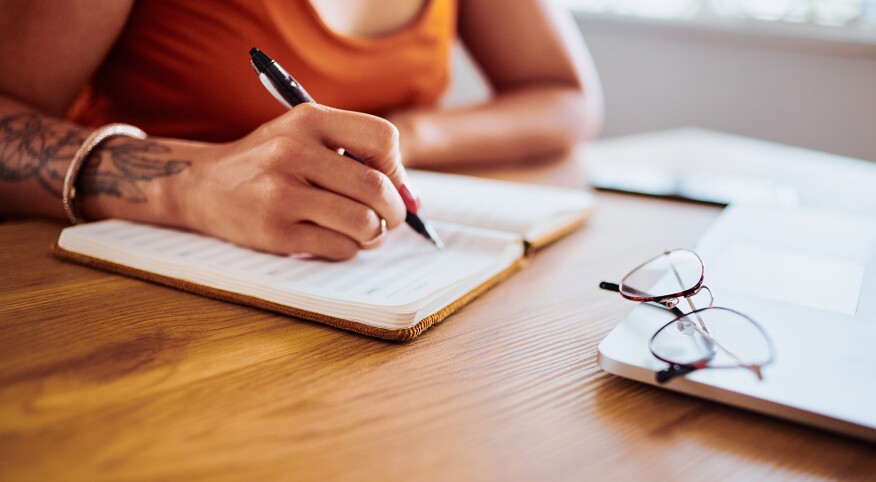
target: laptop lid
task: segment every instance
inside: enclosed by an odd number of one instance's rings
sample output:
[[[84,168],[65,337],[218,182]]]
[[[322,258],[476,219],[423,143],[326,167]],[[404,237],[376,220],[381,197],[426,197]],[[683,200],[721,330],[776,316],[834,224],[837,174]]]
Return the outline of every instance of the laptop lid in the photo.
[[[761,324],[775,345],[775,361],[763,369],[764,381],[759,381],[747,370],[699,370],[659,386],[673,390],[876,441],[876,351],[876,219],[828,211],[734,206],[726,209],[695,247],[705,264],[705,284],[714,292],[714,305],[728,307],[746,314]],[[599,345],[599,366],[611,373],[658,386],[654,374],[666,366],[650,353],[647,342],[656,330],[674,317],[662,308],[640,304]]]

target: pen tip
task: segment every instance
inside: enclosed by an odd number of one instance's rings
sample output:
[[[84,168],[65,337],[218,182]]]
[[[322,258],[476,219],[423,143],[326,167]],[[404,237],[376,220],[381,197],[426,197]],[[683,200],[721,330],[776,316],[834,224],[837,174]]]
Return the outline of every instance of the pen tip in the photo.
[[[445,247],[445,245],[440,237],[436,231],[430,226],[426,224],[426,231],[428,239],[431,241],[438,250],[443,250]]]
[[[432,227],[417,215],[410,211],[407,211],[406,222],[412,229],[434,245],[439,250],[443,249],[445,246],[438,234]]]

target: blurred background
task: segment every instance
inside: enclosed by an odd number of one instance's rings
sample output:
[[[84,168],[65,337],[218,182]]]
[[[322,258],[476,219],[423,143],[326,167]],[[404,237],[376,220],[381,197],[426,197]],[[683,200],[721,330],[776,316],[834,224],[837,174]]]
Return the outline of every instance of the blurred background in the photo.
[[[687,126],[702,127],[876,161],[876,0],[554,0],[558,6],[569,10],[597,65],[604,91],[606,116],[601,138]],[[457,52],[454,82],[444,104],[459,105],[489,95],[489,90],[461,46]]]

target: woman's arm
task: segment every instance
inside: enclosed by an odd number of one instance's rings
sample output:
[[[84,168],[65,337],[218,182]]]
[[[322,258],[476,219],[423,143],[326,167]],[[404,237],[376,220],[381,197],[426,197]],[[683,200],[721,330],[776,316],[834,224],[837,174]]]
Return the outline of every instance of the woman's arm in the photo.
[[[87,130],[59,120],[76,95],[101,64],[124,26],[133,4],[132,0],[109,1],[73,0],[62,2],[46,0],[0,2],[0,215],[65,217],[60,201],[63,178],[70,160],[87,135]]]
[[[555,7],[547,0],[517,0],[500,4],[490,0],[459,0],[459,30],[461,38],[492,84],[495,96],[484,104],[453,110],[419,110],[392,113],[387,118],[399,127],[405,164],[410,166],[437,167],[475,163],[509,163],[555,155],[568,151],[579,141],[594,136],[602,122],[602,95],[596,72],[582,39],[568,14]]]
[[[215,235],[246,246],[277,253],[309,253],[333,259],[348,258],[380,231],[380,217],[392,228],[403,221],[405,208],[396,188],[405,182],[398,146],[398,133],[390,123],[376,117],[304,103],[235,142],[214,144],[162,138],[135,139],[115,138],[95,149],[76,184],[79,209],[88,220],[113,217],[188,228]],[[0,2],[0,186],[0,216],[21,217],[38,216],[64,218],[61,197],[62,181],[72,158],[90,130],[58,118],[104,58],[124,24],[131,2],[106,1],[102,7],[93,1],[60,1]],[[341,146],[366,161],[367,167],[337,154]]]
[[[78,206],[86,219],[119,218],[196,230],[261,250],[282,254],[308,253],[331,259],[348,259],[379,232],[382,217],[392,229],[404,220],[405,208],[396,188],[406,181],[400,161],[397,131],[387,122],[369,115],[337,110],[313,104],[302,104],[238,141],[219,145],[163,138],[131,139],[117,137],[102,144],[90,157],[77,182]],[[0,216],[65,218],[60,198],[63,178],[72,157],[88,133],[88,129],[29,110],[25,106],[0,98]],[[367,162],[367,166],[337,154],[340,145]]]

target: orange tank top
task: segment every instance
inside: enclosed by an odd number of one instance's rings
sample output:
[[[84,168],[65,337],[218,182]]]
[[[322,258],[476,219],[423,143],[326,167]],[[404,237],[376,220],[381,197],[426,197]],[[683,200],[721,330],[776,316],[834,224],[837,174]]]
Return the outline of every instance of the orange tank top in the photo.
[[[350,38],[331,31],[308,0],[228,0],[218,1],[164,0],[137,0],[123,32],[100,69],[72,105],[66,117],[83,125],[96,126],[111,122],[126,122],[140,127],[151,135],[210,141],[228,141],[242,137],[261,124],[283,113],[285,109],[263,89],[250,64],[248,51],[252,46],[263,50],[294,76],[319,103],[338,108],[378,114],[400,108],[434,104],[448,85],[450,51],[456,29],[456,0],[427,0],[417,18],[401,29],[378,37]]]

